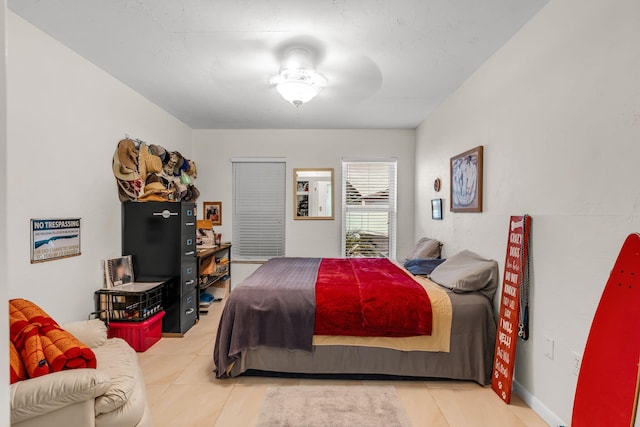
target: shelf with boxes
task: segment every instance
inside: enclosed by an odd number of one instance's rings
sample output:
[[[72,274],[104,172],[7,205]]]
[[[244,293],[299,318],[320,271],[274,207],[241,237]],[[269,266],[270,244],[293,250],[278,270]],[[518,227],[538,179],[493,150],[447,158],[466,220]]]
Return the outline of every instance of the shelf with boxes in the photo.
[[[230,290],[231,268],[231,244],[226,243],[211,248],[201,249],[197,250],[198,281],[200,290],[199,301],[199,309],[201,314],[206,314],[211,303],[221,300],[229,294]]]

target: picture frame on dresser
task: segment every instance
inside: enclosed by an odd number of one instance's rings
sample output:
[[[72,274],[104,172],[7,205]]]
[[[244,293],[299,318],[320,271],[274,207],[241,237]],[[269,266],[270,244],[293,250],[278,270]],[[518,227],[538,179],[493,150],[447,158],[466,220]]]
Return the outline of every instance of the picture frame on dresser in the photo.
[[[203,219],[211,221],[212,226],[222,226],[222,202],[218,201],[213,202],[203,202]]]
[[[450,158],[450,212],[483,212],[483,146],[479,146]]]

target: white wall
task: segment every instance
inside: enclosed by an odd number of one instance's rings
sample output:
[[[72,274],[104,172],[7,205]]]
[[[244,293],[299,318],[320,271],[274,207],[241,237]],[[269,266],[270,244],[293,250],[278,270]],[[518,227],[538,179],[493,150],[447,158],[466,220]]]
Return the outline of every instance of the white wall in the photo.
[[[285,157],[287,161],[286,256],[341,257],[341,161],[343,157],[396,157],[398,161],[398,223],[397,252],[399,257],[405,255],[414,244],[413,227],[414,162],[415,134],[414,130],[194,130],[193,143],[194,156],[202,166],[198,171],[198,187],[201,191],[200,201],[223,201],[223,224],[217,231],[223,233],[223,240],[232,240],[231,204],[232,200],[232,157]],[[293,203],[291,199],[293,180],[293,168],[315,168],[335,168],[335,220],[293,220]],[[232,274],[234,285],[257,267],[234,264]]]
[[[38,303],[59,322],[83,319],[93,310],[93,292],[102,285],[101,259],[120,254],[120,205],[111,168],[112,156],[117,143],[125,134],[180,151],[188,157],[191,151],[191,129],[114,78],[13,13],[8,11],[8,160],[8,239],[10,246],[8,260],[9,298],[24,297]],[[82,256],[30,265],[29,219],[41,217],[82,217]]]
[[[509,215],[527,213],[533,216],[532,237],[533,279],[531,341],[519,344],[515,375],[532,405],[554,425],[570,421],[576,378],[572,373],[572,351],[583,352],[592,317],[611,268],[626,234],[640,231],[640,47],[640,3],[636,0],[601,1],[553,0],[452,95],[417,129],[416,192],[416,237],[426,234],[443,239],[447,255],[466,248],[504,262]],[[444,221],[431,221],[428,200],[436,196],[431,184],[438,175],[444,182],[442,194],[448,206],[449,157],[480,144],[485,146],[485,213],[477,214],[445,213]],[[544,335],[555,339],[555,359],[550,361],[543,354]]]
[[[6,215],[6,168],[7,164],[6,149],[6,41],[6,0],[0,0],[0,119],[0,168],[3,172],[0,179],[0,307],[0,342],[8,343],[8,306],[6,302],[8,300],[6,268],[7,262]],[[9,426],[9,373],[8,369],[0,369],[0,427]],[[0,366],[6,367],[9,365],[8,346],[4,343],[0,348]]]

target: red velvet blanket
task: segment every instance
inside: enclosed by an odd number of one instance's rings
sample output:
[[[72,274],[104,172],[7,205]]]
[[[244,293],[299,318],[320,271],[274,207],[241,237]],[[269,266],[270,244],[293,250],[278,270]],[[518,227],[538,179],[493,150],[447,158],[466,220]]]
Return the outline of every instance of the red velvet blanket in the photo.
[[[339,259],[326,258],[321,260],[316,285],[316,310],[314,335],[328,335],[386,337],[402,337],[424,335],[432,335],[432,311],[430,299],[423,287],[390,261],[383,258],[361,258]]]

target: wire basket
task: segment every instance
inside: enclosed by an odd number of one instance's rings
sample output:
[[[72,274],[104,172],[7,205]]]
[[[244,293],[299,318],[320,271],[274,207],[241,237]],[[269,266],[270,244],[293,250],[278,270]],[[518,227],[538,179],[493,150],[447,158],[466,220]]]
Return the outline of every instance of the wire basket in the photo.
[[[117,289],[103,289],[96,291],[96,310],[100,318],[106,322],[114,321],[121,322],[140,322],[145,320],[162,310],[162,286],[158,286],[151,289],[140,291],[125,291]]]

